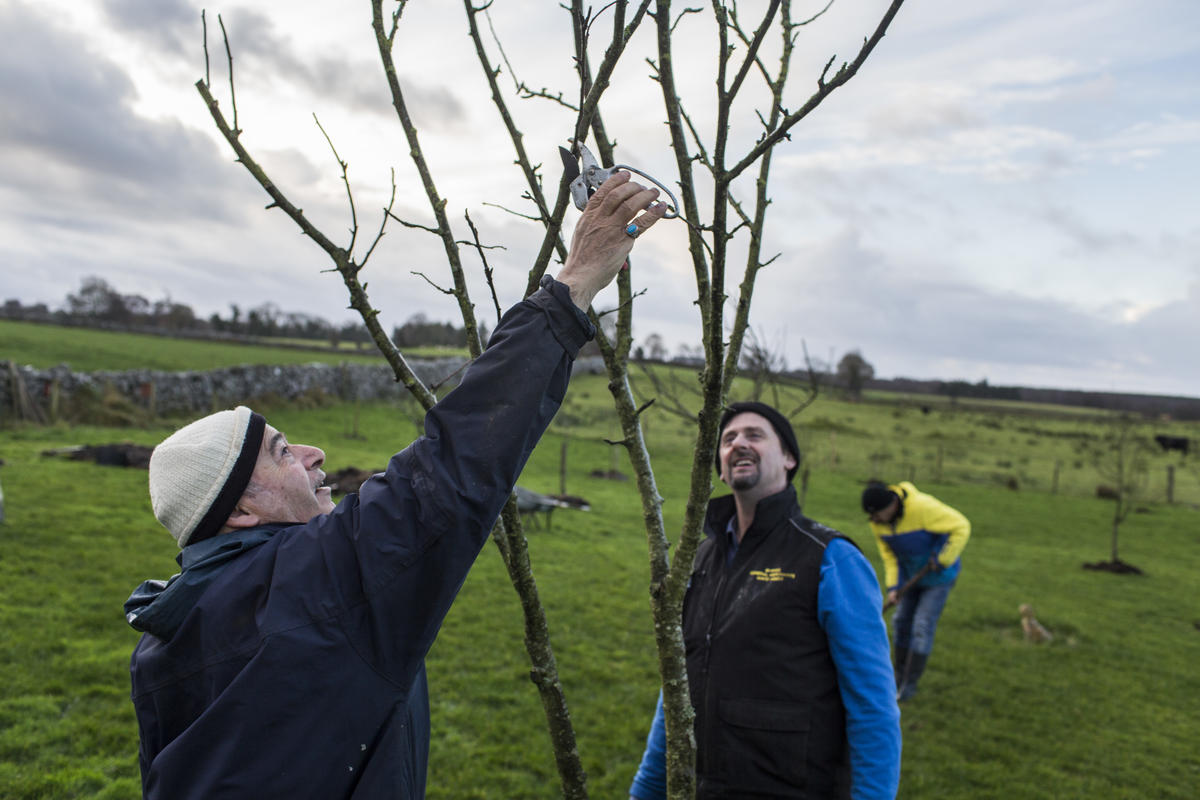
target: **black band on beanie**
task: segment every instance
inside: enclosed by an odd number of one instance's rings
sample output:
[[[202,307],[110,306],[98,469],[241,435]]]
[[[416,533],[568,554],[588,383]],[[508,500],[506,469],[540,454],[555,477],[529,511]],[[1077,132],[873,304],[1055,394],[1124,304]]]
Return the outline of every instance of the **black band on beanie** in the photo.
[[[189,545],[212,537],[217,534],[234,510],[252,476],[265,432],[265,418],[256,413],[251,412],[241,450],[225,483],[215,500],[187,541]]]
[[[771,406],[755,401],[744,401],[730,404],[722,415],[718,428],[718,444],[715,456],[715,465],[718,475],[721,471],[720,458],[720,438],[725,428],[733,418],[739,414],[748,412],[757,414],[767,419],[780,439],[784,448],[793,455],[797,464],[787,471],[787,482],[791,483],[801,461],[801,454],[793,428],[787,418]]]

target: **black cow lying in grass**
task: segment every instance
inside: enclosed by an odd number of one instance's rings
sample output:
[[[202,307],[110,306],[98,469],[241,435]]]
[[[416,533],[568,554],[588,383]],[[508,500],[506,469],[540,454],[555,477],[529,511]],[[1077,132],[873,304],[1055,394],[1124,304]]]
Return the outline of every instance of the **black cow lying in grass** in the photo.
[[[1190,442],[1189,437],[1160,435],[1155,435],[1154,439],[1165,452],[1176,450],[1186,456],[1188,454]]]

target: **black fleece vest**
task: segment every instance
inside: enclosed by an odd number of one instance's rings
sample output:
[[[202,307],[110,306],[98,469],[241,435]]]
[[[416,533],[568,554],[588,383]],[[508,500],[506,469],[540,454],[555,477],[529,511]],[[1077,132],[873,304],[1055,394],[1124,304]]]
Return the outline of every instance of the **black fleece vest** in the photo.
[[[691,700],[696,712],[697,798],[785,797],[790,798],[848,798],[849,778],[844,711],[826,636],[817,619],[817,592],[825,546],[840,533],[802,516],[792,487],[762,500],[731,564],[726,565],[727,541],[725,529],[735,509],[732,496],[711,501],[706,522],[707,537],[699,546],[684,605],[683,619]]]

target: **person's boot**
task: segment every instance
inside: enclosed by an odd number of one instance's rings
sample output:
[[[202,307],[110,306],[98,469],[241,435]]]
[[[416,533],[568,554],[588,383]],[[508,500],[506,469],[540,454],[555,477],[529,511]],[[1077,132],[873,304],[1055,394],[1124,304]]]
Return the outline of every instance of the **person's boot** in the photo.
[[[912,651],[908,655],[907,668],[905,672],[903,683],[898,692],[897,701],[903,702],[911,698],[917,692],[917,685],[924,670],[929,656]]]
[[[904,676],[908,661],[909,651],[907,648],[900,648],[896,647],[894,654],[894,671],[896,688],[898,691],[903,684]]]

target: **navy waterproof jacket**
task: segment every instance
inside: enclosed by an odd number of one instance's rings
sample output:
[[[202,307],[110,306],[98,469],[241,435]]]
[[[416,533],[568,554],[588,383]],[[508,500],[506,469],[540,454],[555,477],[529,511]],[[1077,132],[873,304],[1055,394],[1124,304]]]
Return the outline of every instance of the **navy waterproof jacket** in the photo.
[[[484,354],[466,371],[461,384],[425,416],[425,435],[391,458],[387,468],[328,513],[301,525],[263,527],[218,536],[185,548],[178,557],[183,571],[169,582],[147,581],[125,604],[129,623],[145,633],[131,657],[132,695],[138,722],[144,797],[176,800],[226,798],[423,798],[429,742],[429,710],[423,660],[532,449],[562,401],[575,355],[594,329],[571,301],[566,286],[545,278],[543,288],[505,314]]]

